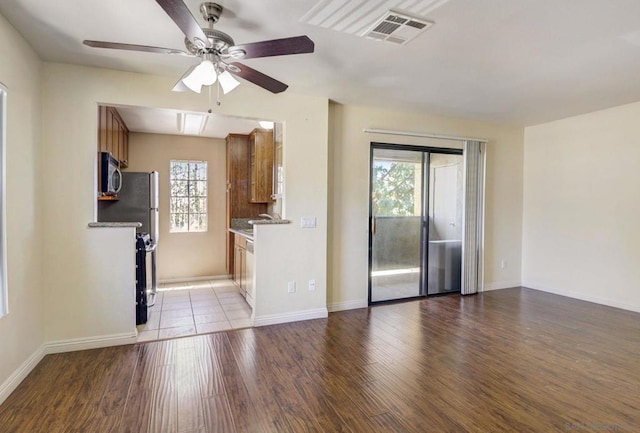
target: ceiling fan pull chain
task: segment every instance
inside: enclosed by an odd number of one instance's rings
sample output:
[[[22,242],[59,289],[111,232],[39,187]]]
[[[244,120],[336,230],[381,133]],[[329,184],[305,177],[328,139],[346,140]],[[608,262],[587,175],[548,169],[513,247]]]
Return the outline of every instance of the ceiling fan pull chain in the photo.
[[[217,80],[217,96],[216,105],[219,106],[221,105],[220,98],[220,86],[221,88],[220,82],[221,81]]]

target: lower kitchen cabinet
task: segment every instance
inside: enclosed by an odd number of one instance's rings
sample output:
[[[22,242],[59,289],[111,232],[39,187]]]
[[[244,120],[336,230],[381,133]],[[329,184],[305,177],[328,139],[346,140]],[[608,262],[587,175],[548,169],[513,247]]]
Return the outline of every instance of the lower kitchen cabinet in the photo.
[[[233,280],[239,288],[240,293],[244,296],[246,296],[246,245],[247,241],[245,237],[235,234],[234,235],[234,257]]]
[[[232,275],[234,283],[238,286],[240,294],[244,297],[249,305],[254,308],[255,290],[253,282],[254,278],[254,245],[253,241],[237,234],[233,234],[234,238],[234,266]]]
[[[254,279],[254,246],[253,241],[246,241],[245,258],[245,283],[246,300],[253,310],[254,307],[255,292]]]

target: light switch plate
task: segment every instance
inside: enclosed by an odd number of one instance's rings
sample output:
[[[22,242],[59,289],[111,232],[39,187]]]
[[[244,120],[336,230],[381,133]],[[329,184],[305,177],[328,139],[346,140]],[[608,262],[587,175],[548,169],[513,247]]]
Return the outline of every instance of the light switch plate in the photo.
[[[316,217],[302,217],[301,220],[301,227],[304,228],[316,228]]]

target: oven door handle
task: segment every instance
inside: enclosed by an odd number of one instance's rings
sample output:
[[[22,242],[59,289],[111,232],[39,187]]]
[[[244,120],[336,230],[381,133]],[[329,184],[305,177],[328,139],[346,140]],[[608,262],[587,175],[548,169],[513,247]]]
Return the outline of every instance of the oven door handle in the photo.
[[[157,247],[157,243],[152,243],[154,244],[147,245],[145,249],[145,250],[147,253],[155,251]]]

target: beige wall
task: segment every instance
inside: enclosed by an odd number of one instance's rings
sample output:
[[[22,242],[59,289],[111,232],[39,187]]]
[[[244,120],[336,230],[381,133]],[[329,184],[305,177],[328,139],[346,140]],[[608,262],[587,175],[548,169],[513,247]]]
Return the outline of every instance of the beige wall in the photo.
[[[640,171],[638,167],[640,152],[638,141],[640,134],[640,102],[531,127],[525,128],[523,255],[523,284],[530,287],[628,309],[640,311],[640,249],[640,233],[637,228],[640,211]]]
[[[485,259],[484,272],[485,290],[520,285],[521,261],[523,128],[512,127],[433,116],[414,112],[395,112],[361,107],[332,104],[330,110],[329,185],[329,275],[328,304],[334,310],[367,304],[368,237],[369,151],[371,142],[444,146],[447,142],[407,137],[363,133],[364,128],[388,129],[485,138],[489,140],[487,154],[485,240]],[[506,269],[501,269],[501,260],[506,260]],[[448,146],[460,146],[454,142]]]
[[[0,80],[8,89],[6,160],[6,220],[8,255],[7,262],[9,314],[0,319],[0,403],[5,395],[7,380],[15,370],[29,358],[43,343],[43,322],[42,303],[43,287],[41,254],[43,243],[42,196],[41,89],[42,65],[33,51],[17,32],[0,16]]]
[[[160,238],[157,254],[158,279],[162,280],[173,279],[187,279],[191,277],[221,276],[226,275],[226,210],[226,148],[224,139],[205,138],[186,136],[130,133],[129,166],[126,171],[151,171],[155,170],[159,172]],[[200,233],[169,233],[169,184],[168,173],[170,160],[202,160],[208,162],[208,231]]]

